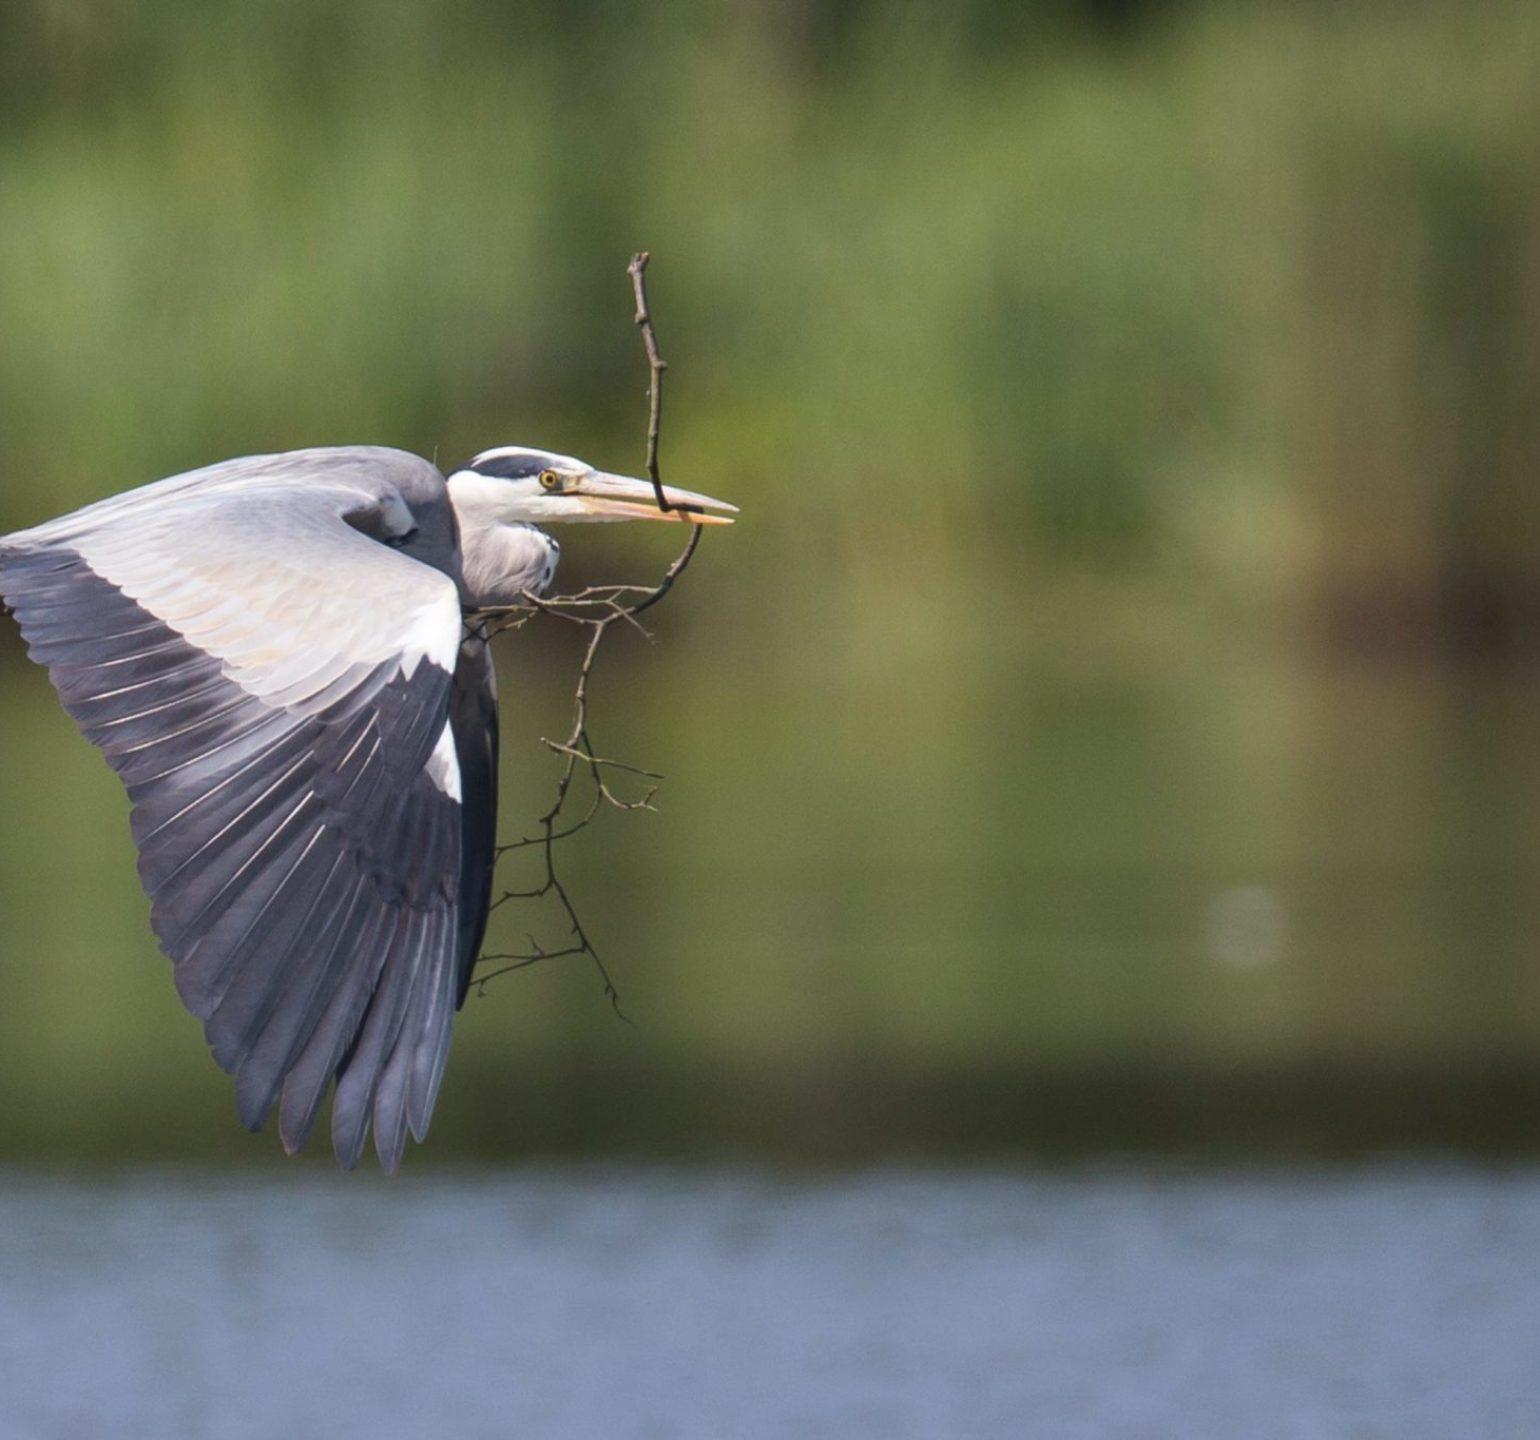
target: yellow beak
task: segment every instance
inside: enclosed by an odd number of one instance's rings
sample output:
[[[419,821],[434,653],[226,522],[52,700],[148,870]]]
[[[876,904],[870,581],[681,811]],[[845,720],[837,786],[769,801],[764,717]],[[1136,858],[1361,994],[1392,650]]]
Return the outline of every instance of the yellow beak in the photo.
[[[592,471],[567,492],[567,497],[576,501],[588,520],[620,520],[686,521],[697,524],[733,524],[729,515],[704,513],[709,510],[737,513],[737,507],[705,495],[669,486],[662,487],[669,510],[659,508],[654,487],[650,481]]]

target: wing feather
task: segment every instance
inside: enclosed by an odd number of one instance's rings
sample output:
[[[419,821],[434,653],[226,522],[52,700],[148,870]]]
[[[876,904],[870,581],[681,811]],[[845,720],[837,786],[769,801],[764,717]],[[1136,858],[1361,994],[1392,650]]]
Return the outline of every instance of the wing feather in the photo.
[[[455,1006],[464,1005],[489,919],[497,856],[499,722],[496,680],[490,646],[474,629],[463,639],[451,700],[450,720],[462,785],[460,889],[458,903],[458,972],[455,991]]]
[[[272,1111],[292,1070],[333,995],[353,938],[366,922],[371,899],[367,883],[341,866],[332,876],[313,915],[314,926],[304,945],[292,945],[289,953],[292,964],[292,981],[283,988],[241,1065],[237,1080],[237,1106],[244,1123],[252,1127]]]
[[[382,972],[355,1041],[340,1067],[332,1111],[332,1137],[335,1152],[345,1168],[355,1167],[361,1155],[382,1073],[406,1019],[407,1002],[421,964],[429,917],[404,911],[399,922]]]
[[[316,1122],[326,1091],[356,1037],[394,940],[400,913],[366,901],[351,918],[358,927],[359,943],[341,946],[332,963],[333,985],[321,1015],[284,1078],[280,1103],[280,1136],[290,1154],[304,1147]]]

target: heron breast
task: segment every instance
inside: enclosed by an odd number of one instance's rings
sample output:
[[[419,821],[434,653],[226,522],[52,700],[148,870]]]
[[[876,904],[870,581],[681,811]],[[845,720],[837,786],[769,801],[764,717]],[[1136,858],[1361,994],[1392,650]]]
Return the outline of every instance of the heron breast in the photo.
[[[527,592],[542,593],[553,580],[559,557],[558,543],[531,525],[498,525],[465,528],[462,532],[462,567],[466,604],[471,608],[514,604]]]

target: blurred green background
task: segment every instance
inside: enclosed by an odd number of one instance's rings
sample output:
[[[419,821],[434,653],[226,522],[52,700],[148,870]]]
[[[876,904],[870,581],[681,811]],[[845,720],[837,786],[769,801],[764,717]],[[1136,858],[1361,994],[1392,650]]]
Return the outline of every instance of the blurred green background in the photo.
[[[450,463],[492,443],[533,442],[633,472],[641,465],[645,379],[623,267],[633,248],[653,250],[652,294],[671,375],[663,454],[668,477],[741,503],[742,524],[708,537],[649,645],[619,635],[596,680],[600,748],[668,774],[657,816],[610,817],[565,854],[566,872],[635,1024],[617,1024],[589,967],[562,961],[499,980],[467,1005],[436,1122],[435,1155],[747,1153],[805,1160],[1143,1150],[1334,1153],[1425,1145],[1500,1152],[1535,1148],[1540,1132],[1540,404],[1540,8],[1530,4],[790,3],[516,4],[477,0],[57,0],[0,7],[0,531],[226,455],[348,441],[396,444]],[[0,628],[0,1157],[260,1157],[277,1143],[248,1138],[151,941],[116,781],[68,723],[9,623]],[[556,775],[537,738],[565,727],[575,637],[534,626],[503,653],[507,838],[528,830]],[[655,576],[677,537],[658,526],[565,532],[567,582]],[[506,908],[492,944],[560,941],[559,916]]]

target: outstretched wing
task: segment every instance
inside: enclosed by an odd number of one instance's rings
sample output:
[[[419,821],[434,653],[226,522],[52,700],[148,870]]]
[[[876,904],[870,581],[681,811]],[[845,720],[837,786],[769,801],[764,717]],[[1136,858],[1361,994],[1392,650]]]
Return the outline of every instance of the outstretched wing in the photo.
[[[133,803],[133,831],[157,937],[172,960],[181,999],[202,1021],[216,1061],[236,1078],[240,1118],[257,1129],[279,1101],[282,1140],[290,1152],[305,1144],[334,1075],[333,1142],[340,1161],[356,1164],[371,1120],[382,1165],[397,1168],[409,1128],[420,1141],[432,1114],[458,995],[462,783],[448,707],[462,628],[457,586],[447,575],[390,547],[411,538],[415,522],[395,485],[311,462],[305,454],[263,462],[244,480],[217,466],[218,483],[123,499],[0,542],[0,595],[17,617],[33,658],[47,667],[68,711],[124,781]]]

